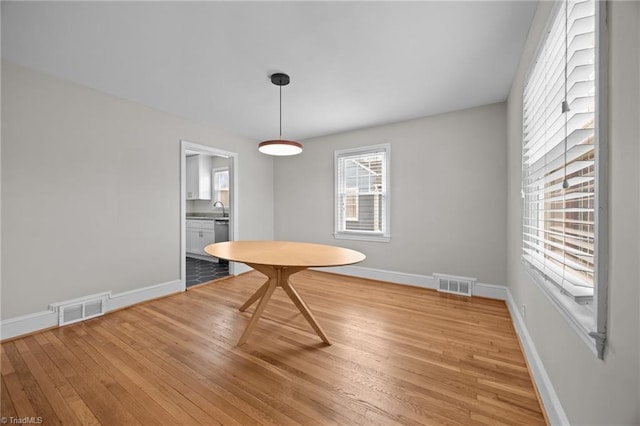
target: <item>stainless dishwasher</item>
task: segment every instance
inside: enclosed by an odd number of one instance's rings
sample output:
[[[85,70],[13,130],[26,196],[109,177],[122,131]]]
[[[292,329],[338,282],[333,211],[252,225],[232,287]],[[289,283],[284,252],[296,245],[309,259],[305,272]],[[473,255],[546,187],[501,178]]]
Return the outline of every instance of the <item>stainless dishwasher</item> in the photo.
[[[229,240],[229,220],[220,220],[216,219],[214,222],[214,233],[215,243],[227,241]],[[222,259],[218,259],[218,263],[225,264],[229,261]]]
[[[228,220],[220,220],[216,219],[214,222],[214,230],[215,242],[221,242],[229,240],[229,224]]]

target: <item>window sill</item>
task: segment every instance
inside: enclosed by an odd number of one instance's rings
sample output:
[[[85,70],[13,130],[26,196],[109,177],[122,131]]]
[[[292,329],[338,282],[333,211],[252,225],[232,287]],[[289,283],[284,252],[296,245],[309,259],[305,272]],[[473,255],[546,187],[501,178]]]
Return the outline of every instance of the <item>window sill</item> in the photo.
[[[381,234],[374,234],[352,233],[343,232],[339,233],[334,233],[334,239],[357,240],[365,241],[382,242],[390,242],[390,236]]]
[[[572,295],[563,294],[560,288],[553,283],[549,282],[540,272],[523,260],[523,265],[527,273],[542,291],[542,292],[552,303],[568,321],[574,331],[596,356],[598,356],[598,350],[596,344],[596,340],[589,334],[595,329],[594,312],[591,304],[581,304],[575,301]]]
[[[590,288],[581,287],[573,284],[565,280],[562,290],[559,290],[562,295],[573,298],[574,301],[579,304],[591,304],[593,300],[594,289]],[[543,271],[545,266],[535,258],[530,255],[523,255],[523,259],[528,263],[524,263],[530,266],[535,271]],[[562,278],[562,276],[556,274],[552,271],[548,271],[547,274],[553,274],[549,277],[545,277],[545,273],[539,273],[541,277],[540,279],[544,281],[553,287],[560,288],[553,283],[554,278],[558,283]],[[546,278],[551,278],[551,281],[550,281]]]

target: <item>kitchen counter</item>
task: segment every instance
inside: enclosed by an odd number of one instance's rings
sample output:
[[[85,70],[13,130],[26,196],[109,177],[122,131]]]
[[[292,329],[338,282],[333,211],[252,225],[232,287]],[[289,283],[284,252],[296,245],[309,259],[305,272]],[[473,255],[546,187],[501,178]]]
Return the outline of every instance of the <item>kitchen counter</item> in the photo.
[[[229,217],[223,217],[218,215],[203,213],[187,213],[186,218],[188,220],[208,220],[225,221],[229,221]]]

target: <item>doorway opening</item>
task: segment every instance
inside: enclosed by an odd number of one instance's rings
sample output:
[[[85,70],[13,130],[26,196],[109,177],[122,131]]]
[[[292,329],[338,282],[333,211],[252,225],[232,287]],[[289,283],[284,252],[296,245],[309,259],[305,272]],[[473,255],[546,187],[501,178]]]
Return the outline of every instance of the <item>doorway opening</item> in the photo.
[[[181,279],[184,290],[191,286],[204,283],[230,275],[235,275],[235,263],[209,256],[204,250],[207,245],[217,242],[234,240],[238,232],[237,185],[237,153],[227,151],[182,140],[181,145]]]

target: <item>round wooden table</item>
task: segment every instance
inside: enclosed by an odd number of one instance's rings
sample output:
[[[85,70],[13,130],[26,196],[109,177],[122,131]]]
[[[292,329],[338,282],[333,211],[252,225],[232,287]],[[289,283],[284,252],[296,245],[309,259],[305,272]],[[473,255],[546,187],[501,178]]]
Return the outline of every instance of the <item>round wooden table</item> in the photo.
[[[257,307],[238,342],[238,346],[244,344],[253,330],[275,289],[280,286],[290,298],[325,344],[331,343],[305,303],[291,283],[290,276],[310,267],[322,267],[346,265],[361,262],[366,258],[364,254],[350,249],[326,245],[299,242],[277,241],[229,241],[209,245],[205,247],[204,251],[215,257],[237,262],[241,262],[266,275],[269,279],[238,309],[242,312],[259,300]]]

